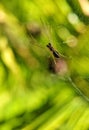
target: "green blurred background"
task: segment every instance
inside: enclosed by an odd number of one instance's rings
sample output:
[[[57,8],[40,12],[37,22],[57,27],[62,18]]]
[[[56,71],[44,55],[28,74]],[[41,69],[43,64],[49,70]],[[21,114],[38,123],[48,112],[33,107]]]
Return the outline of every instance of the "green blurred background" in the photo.
[[[89,6],[89,2],[86,0],[36,0],[0,0],[0,130],[89,130],[89,66],[89,12],[88,10]],[[55,49],[58,51],[68,67],[67,70],[67,74],[61,75],[58,73],[52,73],[49,68],[49,59],[51,58],[54,63],[54,59],[55,60],[50,52],[46,46],[50,41]],[[62,63],[62,69],[65,69],[65,65]]]

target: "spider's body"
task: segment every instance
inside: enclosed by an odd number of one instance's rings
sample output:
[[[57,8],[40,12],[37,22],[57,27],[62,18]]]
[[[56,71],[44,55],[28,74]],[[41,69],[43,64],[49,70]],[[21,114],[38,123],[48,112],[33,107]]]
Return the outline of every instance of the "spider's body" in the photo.
[[[49,68],[52,72],[57,73],[61,75],[65,75],[67,73],[68,69],[67,64],[64,58],[60,56],[60,55],[52,46],[50,42],[47,46],[52,53],[53,55],[53,60],[50,56],[49,61]]]

